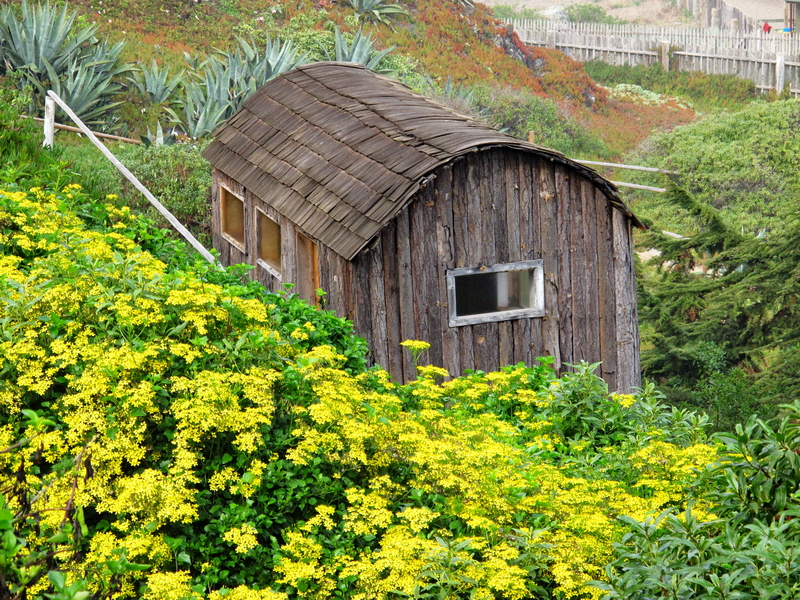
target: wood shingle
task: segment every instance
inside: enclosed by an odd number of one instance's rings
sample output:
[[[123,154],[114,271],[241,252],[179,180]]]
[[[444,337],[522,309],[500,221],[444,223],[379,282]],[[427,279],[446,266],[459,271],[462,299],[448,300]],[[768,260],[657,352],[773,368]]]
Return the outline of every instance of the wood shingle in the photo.
[[[642,226],[618,196],[615,186],[589,168],[566,158],[560,153],[510,137],[416,93],[395,80],[373,73],[361,65],[329,62],[304,65],[269,82],[244,102],[243,107],[216,132],[214,141],[203,154],[218,169],[226,173],[304,231],[350,261],[406,207],[431,172],[475,150],[497,147],[513,148],[568,166],[599,189],[616,209],[632,219],[633,225]]]

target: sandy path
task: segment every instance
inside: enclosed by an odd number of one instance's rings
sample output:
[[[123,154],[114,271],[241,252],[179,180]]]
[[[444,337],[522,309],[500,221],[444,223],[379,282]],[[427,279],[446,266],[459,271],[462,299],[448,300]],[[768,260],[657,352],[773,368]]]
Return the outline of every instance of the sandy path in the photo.
[[[751,17],[760,21],[768,20],[775,25],[779,23],[782,27],[784,16],[784,10],[785,4],[784,0],[725,0],[726,3],[740,10]]]
[[[691,21],[686,19],[682,12],[663,0],[601,0],[597,3],[593,0],[478,0],[489,6],[502,5],[508,5],[539,10],[556,5],[565,6],[575,4],[596,3],[604,8],[609,15],[635,23],[646,23],[662,25],[673,25],[677,24],[696,25]],[[774,26],[783,25],[785,0],[725,0],[729,4],[737,8],[746,14],[759,21],[769,20]]]

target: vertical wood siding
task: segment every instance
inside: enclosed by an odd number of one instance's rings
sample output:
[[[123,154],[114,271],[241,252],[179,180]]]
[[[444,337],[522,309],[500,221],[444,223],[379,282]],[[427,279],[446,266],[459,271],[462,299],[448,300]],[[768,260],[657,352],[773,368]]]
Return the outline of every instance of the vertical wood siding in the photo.
[[[436,172],[436,180],[421,190],[417,197],[380,236],[379,240],[351,263],[355,279],[365,279],[351,290],[350,304],[365,316],[354,315],[357,331],[371,341],[374,361],[389,369],[399,379],[407,380],[415,376],[409,354],[398,346],[403,339],[422,339],[432,344],[420,363],[443,366],[454,376],[468,369],[492,370],[521,361],[530,364],[536,357],[551,354],[561,372],[577,361],[603,362],[599,372],[613,389],[628,391],[639,383],[635,287],[629,222],[593,185],[559,164],[513,151],[493,150],[473,154]],[[473,267],[535,259],[544,260],[546,315],[542,318],[479,324],[451,328],[448,324],[446,270],[461,267]]]
[[[419,362],[442,366],[455,376],[467,369],[494,370],[503,365],[522,361],[529,364],[539,356],[551,355],[559,372],[580,360],[603,363],[599,371],[612,390],[629,391],[640,384],[637,311],[630,219],[611,207],[605,195],[570,169],[542,158],[507,149],[494,149],[472,154],[436,171],[436,177],[351,263],[324,246],[319,247],[320,286],[327,291],[326,307],[352,320],[356,330],[370,345],[373,361],[387,369],[400,381],[416,377],[410,354],[398,345],[405,339],[423,339],[432,345]],[[452,268],[482,266],[542,258],[545,284],[545,317],[449,328],[445,272]],[[294,226],[266,207],[265,212],[281,224],[284,247],[282,258],[287,282],[294,270]],[[255,232],[248,241],[248,257],[223,240],[215,225],[214,241],[226,264],[240,261],[255,262]],[[219,180],[238,193],[243,190],[222,174],[215,173],[215,201]],[[274,290],[275,280],[263,269],[256,268],[257,277]],[[219,223],[217,201],[213,221]]]

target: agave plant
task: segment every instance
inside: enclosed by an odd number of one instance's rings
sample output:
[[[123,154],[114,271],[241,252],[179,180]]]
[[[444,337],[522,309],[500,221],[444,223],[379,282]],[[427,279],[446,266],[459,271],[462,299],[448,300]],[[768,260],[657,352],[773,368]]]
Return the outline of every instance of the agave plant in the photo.
[[[23,0],[21,21],[8,4],[0,12],[0,55],[8,70],[16,70],[23,69],[33,74],[44,75],[48,63],[56,73],[61,74],[74,59],[90,54],[95,43],[96,26],[88,26],[76,31],[71,30],[78,12],[68,14],[66,2],[60,10],[48,3],[31,8],[26,0]]]
[[[339,62],[350,62],[364,65],[368,68],[390,76],[396,76],[397,72],[390,69],[379,70],[376,66],[396,47],[393,46],[380,51],[375,50],[372,34],[364,35],[359,28],[350,44],[345,36],[337,26],[335,33],[334,54],[333,58],[327,48],[321,47],[328,60],[335,60]]]
[[[130,67],[125,64],[119,65],[117,58],[123,46],[122,42],[109,47],[106,41],[95,45],[91,54],[73,58],[65,67],[63,73],[59,73],[47,60],[43,59],[45,77],[38,77],[28,71],[22,71],[43,98],[50,88],[64,100],[77,115],[88,124],[96,125],[103,122],[103,117],[121,103],[112,101],[112,97],[122,89],[121,85],[113,80],[129,71]]]
[[[174,91],[183,82],[183,72],[171,78],[169,76],[169,69],[159,67],[154,59],[151,68],[143,67],[136,70],[133,77],[129,77],[128,80],[139,92],[144,100],[150,103],[157,104],[162,104],[168,102]]]
[[[259,50],[254,42],[249,43],[241,38],[237,38],[238,47],[232,52],[224,53],[217,51],[230,70],[230,76],[235,84],[236,90],[234,100],[236,110],[243,101],[268,81],[280,74],[293,68],[298,64],[305,62],[307,54],[299,56],[291,40],[284,41],[267,39],[263,54]]]
[[[292,42],[268,39],[263,52],[253,43],[237,37],[237,46],[234,50],[223,51],[217,50],[202,60],[187,56],[191,77],[184,85],[184,96],[178,101],[179,111],[169,111],[190,137],[201,137],[210,133],[220,124],[238,110],[244,100],[271,79],[305,61],[307,55],[298,56]]]
[[[227,119],[226,114],[232,105],[227,101],[219,103],[207,99],[203,87],[195,82],[187,82],[184,88],[184,96],[179,100],[180,112],[170,111],[175,121],[188,137],[196,139],[209,135]]]
[[[384,4],[385,0],[345,0],[346,4],[353,8],[358,16],[373,21],[388,23],[388,18],[394,15],[408,16],[409,13],[398,4]]]
[[[110,46],[107,41],[99,41],[95,36],[97,26],[88,26],[76,30],[73,27],[77,12],[69,13],[65,4],[59,9],[47,3],[33,7],[23,0],[19,19],[8,5],[0,11],[0,56],[6,70],[22,74],[21,83],[31,83],[38,92],[39,105],[41,105],[48,89],[55,91],[86,123],[97,124],[120,102],[112,102],[112,96],[122,89],[115,80],[130,70],[129,66],[120,64],[118,58],[124,45],[122,41]],[[36,110],[35,101],[28,109]]]
[[[157,122],[155,134],[148,127],[146,135],[141,135],[140,138],[144,146],[151,147],[169,146],[175,144],[177,140],[177,136],[172,133],[165,134],[160,122]]]

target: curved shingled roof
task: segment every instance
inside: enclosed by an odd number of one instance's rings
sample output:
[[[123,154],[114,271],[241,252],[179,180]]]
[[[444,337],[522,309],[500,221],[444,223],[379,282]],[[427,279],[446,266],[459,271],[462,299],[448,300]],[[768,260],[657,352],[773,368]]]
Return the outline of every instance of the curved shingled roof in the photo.
[[[568,166],[602,190],[613,206],[642,226],[618,195],[616,187],[592,169],[567,158],[561,153],[511,137],[416,93],[399,82],[352,63],[320,62],[301,66],[270,81],[244,102],[242,108],[215,132],[215,140],[203,153],[206,159],[308,233],[348,260],[354,258],[410,201],[432,171],[468,153],[494,147],[505,147],[531,153]]]

